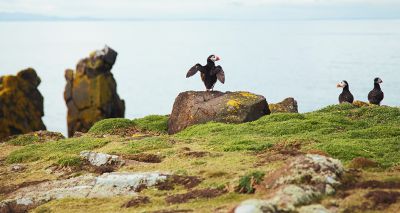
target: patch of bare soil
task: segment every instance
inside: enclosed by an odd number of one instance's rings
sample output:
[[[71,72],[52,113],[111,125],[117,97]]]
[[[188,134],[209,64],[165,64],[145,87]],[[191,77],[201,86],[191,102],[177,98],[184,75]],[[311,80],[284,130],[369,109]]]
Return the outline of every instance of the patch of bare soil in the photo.
[[[162,157],[159,156],[154,154],[142,153],[138,153],[140,154],[126,154],[121,156],[125,159],[132,160],[140,162],[151,163],[160,163],[162,161]]]
[[[0,194],[1,194],[5,195],[17,190],[21,188],[27,187],[32,185],[36,185],[41,183],[49,181],[50,180],[39,180],[41,181],[36,181],[24,182],[20,184],[15,185],[1,186],[0,187]]]
[[[354,158],[350,163],[350,167],[358,169],[368,168],[377,167],[378,165],[378,163],[372,160],[362,157],[356,157],[358,158]]]
[[[390,191],[374,190],[376,191],[371,191],[367,193],[367,194],[363,196],[368,199],[372,202],[372,204],[371,208],[374,209],[381,210],[385,209],[391,205],[391,204],[396,203],[398,199],[400,196],[400,192]]]
[[[137,207],[137,206],[145,204],[150,203],[150,199],[148,197],[144,196],[138,196],[140,197],[136,197],[128,201],[121,206],[122,208],[126,208]]]
[[[343,211],[345,213],[360,212],[371,211],[383,211],[389,207],[391,205],[397,202],[400,196],[400,192],[394,191],[373,190],[375,191],[370,191],[364,195],[364,199],[365,198],[369,200],[361,203],[361,205],[352,206],[348,208]]]
[[[278,143],[276,144],[265,152],[258,155],[259,160],[254,166],[256,167],[264,165],[268,163],[279,161],[284,161],[292,157],[302,154],[304,154],[301,150],[300,152],[301,147],[301,143],[300,142],[296,142],[294,143],[288,143],[290,144],[284,143]]]
[[[368,181],[359,182],[351,183],[347,183],[342,187],[346,190],[357,189],[400,189],[400,182],[396,181],[389,181],[385,182],[374,180],[370,180]]]
[[[114,172],[117,168],[118,166],[115,165],[97,166],[92,165],[88,162],[84,162],[84,163],[78,166],[64,166],[54,165],[50,167],[46,168],[51,172],[49,173],[54,174],[58,176],[58,179],[64,179],[72,177],[77,173],[83,171],[92,173],[99,174]]]
[[[225,189],[196,189],[183,194],[172,195],[165,198],[166,202],[172,204],[181,203],[185,203],[192,199],[203,198],[212,198],[217,197],[227,192],[226,191]]]
[[[202,179],[196,176],[187,176],[173,175],[169,175],[166,181],[158,183],[156,186],[157,189],[162,190],[173,190],[175,186],[176,185],[180,185],[186,188],[186,189],[190,189],[196,186],[202,182]]]
[[[204,151],[190,151],[188,152],[184,152],[183,155],[187,157],[198,158],[204,157],[210,154],[210,152]]]

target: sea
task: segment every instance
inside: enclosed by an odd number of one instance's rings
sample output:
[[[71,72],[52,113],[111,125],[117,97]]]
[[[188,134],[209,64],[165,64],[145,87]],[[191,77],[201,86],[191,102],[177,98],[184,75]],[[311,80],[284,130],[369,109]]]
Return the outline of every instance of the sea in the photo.
[[[78,61],[93,51],[108,45],[119,53],[112,71],[117,82],[118,95],[126,102],[126,117],[131,119],[153,114],[170,114],[176,96],[181,92],[191,90],[205,90],[199,75],[186,79],[186,72],[196,63],[205,64],[208,56],[212,54],[218,55],[222,59],[217,63],[223,67],[226,77],[226,84],[216,83],[215,90],[223,91],[248,91],[265,96],[269,103],[278,102],[289,96],[297,99],[300,112],[310,112],[332,104],[337,104],[340,91],[335,85],[342,80],[348,80],[351,91],[357,100],[367,101],[367,95],[373,86],[373,79],[378,76],[383,80],[382,89],[385,94],[384,105],[400,106],[400,20],[348,20],[236,21],[229,20],[223,21],[144,21],[52,21],[36,22],[32,21],[0,22],[0,75],[15,74],[24,68],[31,67],[37,71],[42,81],[39,88],[44,97],[44,122],[49,130],[67,133],[66,119],[67,110],[63,97],[65,84],[64,71],[68,68],[74,69]]]

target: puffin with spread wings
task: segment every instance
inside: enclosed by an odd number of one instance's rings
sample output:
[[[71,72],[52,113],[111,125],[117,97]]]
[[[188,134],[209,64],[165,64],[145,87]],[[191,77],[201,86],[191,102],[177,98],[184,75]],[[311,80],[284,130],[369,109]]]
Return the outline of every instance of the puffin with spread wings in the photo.
[[[194,75],[199,71],[200,72],[202,81],[203,81],[207,91],[212,91],[217,80],[224,84],[225,80],[225,75],[223,70],[221,66],[215,66],[215,62],[220,60],[220,57],[219,57],[215,55],[210,55],[207,59],[207,63],[204,67],[199,63],[193,66],[187,73],[186,78],[188,78]]]

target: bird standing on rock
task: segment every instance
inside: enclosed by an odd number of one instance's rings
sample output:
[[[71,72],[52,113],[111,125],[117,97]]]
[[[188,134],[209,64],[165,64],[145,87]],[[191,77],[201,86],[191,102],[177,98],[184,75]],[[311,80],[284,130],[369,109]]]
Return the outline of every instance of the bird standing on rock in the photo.
[[[345,80],[343,80],[343,81],[337,84],[338,89],[339,88],[343,88],[343,90],[341,94],[339,96],[339,103],[343,103],[345,102],[349,103],[353,103],[354,99],[354,98],[349,89],[349,85],[347,81]]]
[[[380,86],[381,82],[382,83],[384,82],[379,78],[378,77],[374,79],[374,88],[370,91],[368,95],[368,99],[370,103],[371,104],[380,105],[381,102],[384,98],[384,94],[381,89]]]
[[[204,67],[199,63],[193,66],[187,73],[186,78],[188,78],[194,75],[199,71],[200,71],[202,81],[203,81],[207,91],[213,90],[214,86],[217,81],[217,78],[223,85],[225,81],[225,77],[224,72],[221,66],[215,66],[215,62],[220,60],[220,57],[219,57],[215,55],[210,55],[207,59],[207,63]]]

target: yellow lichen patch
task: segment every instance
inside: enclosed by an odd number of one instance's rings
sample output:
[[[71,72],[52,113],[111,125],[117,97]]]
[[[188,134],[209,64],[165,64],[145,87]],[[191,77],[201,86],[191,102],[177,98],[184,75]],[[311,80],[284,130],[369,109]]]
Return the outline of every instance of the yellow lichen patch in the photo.
[[[246,97],[246,98],[250,98],[254,99],[258,97],[257,96],[251,93],[247,92],[239,92],[240,95]]]
[[[228,110],[231,110],[233,108],[235,110],[239,109],[239,108],[241,105],[240,101],[236,99],[230,99],[232,100],[228,100],[227,104],[228,108]]]

